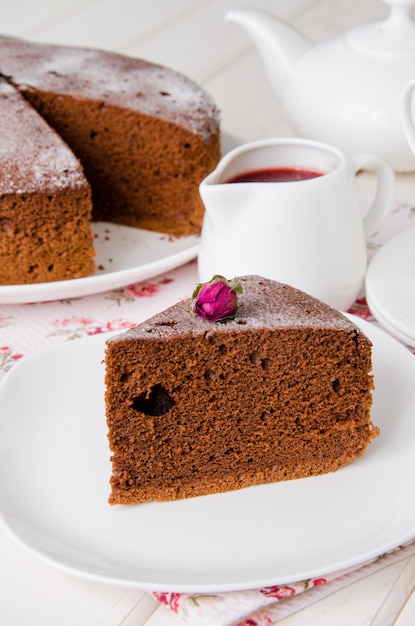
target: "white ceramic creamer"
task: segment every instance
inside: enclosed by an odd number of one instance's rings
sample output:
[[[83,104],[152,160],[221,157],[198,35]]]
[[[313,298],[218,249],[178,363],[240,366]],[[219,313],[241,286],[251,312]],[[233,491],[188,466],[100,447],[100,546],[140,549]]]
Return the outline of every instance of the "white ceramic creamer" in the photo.
[[[335,147],[315,141],[292,138],[280,138],[253,142],[237,148],[226,155],[215,170],[200,184],[200,194],[205,206],[205,211],[198,262],[199,277],[202,282],[209,281],[214,274],[220,274],[228,278],[248,274],[258,274],[299,288],[340,310],[347,310],[353,303],[363,285],[367,263],[366,242],[382,222],[392,207],[394,196],[394,172],[387,163],[375,155],[361,154],[348,158]],[[243,172],[284,168],[302,170],[317,170],[321,175],[310,179],[287,182],[224,182]],[[376,195],[364,219],[359,202],[355,175],[362,168],[375,170],[377,181]]]

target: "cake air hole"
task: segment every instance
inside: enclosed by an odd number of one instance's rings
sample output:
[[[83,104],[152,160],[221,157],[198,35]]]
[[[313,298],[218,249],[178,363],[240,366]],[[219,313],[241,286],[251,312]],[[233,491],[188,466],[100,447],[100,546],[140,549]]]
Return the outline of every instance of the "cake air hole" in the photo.
[[[339,392],[340,388],[340,383],[339,379],[335,379],[332,383],[332,387],[333,389],[336,393]]]
[[[150,416],[160,416],[166,414],[174,406],[175,402],[167,390],[161,385],[161,384],[157,384],[152,386],[149,393],[144,392],[137,397],[133,398],[132,403],[132,409]]]
[[[249,356],[249,359],[251,363],[256,365],[260,363],[261,361],[261,359],[258,351],[252,351]]]
[[[208,381],[215,380],[216,377],[214,372],[212,370],[206,369],[204,373],[204,377],[206,381]]]

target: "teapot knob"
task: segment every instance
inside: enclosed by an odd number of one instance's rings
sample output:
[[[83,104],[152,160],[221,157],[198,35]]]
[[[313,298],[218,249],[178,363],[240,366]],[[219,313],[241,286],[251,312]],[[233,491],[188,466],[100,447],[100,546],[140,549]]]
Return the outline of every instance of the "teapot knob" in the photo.
[[[383,0],[385,3],[391,6],[403,6],[411,7],[415,6],[415,4],[414,0]]]
[[[379,58],[386,57],[397,59],[410,56],[415,58],[415,21],[412,16],[415,6],[415,0],[383,0],[385,4],[389,6],[390,12],[388,18],[361,24],[345,34],[345,40],[355,51],[375,55]]]
[[[415,5],[415,0],[382,0],[385,4],[389,5],[390,9],[390,14],[389,19],[399,19],[412,20],[412,12]]]

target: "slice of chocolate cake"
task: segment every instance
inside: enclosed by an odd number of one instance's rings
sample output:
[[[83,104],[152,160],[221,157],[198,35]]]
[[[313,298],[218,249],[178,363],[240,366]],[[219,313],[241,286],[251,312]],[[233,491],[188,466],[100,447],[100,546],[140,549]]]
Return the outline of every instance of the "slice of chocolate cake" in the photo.
[[[87,276],[94,271],[94,261],[93,238],[90,225],[92,207],[90,187],[84,175],[80,163],[65,143],[11,85],[0,79],[0,102],[1,106],[0,127],[0,285],[47,282]]]
[[[370,341],[361,330],[340,313],[299,290],[261,277],[250,276],[239,279],[243,289],[235,319],[212,323],[192,314],[188,301],[179,303],[131,330],[108,340],[106,356],[106,405],[110,447],[113,452],[110,504],[126,504],[157,500],[169,500],[226,491],[257,484],[311,476],[333,471],[361,456],[378,430],[370,421],[373,384]]]

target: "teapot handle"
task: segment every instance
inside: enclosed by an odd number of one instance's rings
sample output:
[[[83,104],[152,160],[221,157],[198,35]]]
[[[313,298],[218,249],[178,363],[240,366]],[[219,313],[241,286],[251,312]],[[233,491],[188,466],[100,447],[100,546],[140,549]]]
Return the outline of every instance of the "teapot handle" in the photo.
[[[413,94],[415,87],[415,78],[406,84],[401,95],[401,115],[402,125],[406,139],[413,153],[415,154],[415,130],[414,121],[412,115],[412,106]]]
[[[355,176],[359,170],[367,169],[374,170],[377,182],[376,193],[371,205],[363,220],[364,233],[366,241],[374,234],[391,210],[394,201],[395,181],[395,173],[389,164],[381,158],[373,154],[367,153],[363,153],[351,157],[351,162],[354,169]]]

